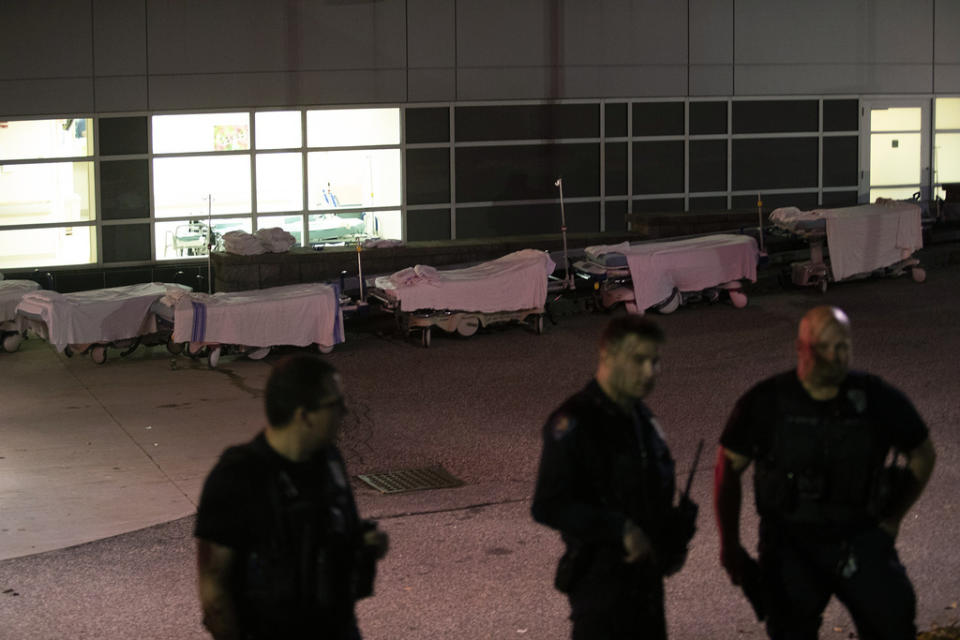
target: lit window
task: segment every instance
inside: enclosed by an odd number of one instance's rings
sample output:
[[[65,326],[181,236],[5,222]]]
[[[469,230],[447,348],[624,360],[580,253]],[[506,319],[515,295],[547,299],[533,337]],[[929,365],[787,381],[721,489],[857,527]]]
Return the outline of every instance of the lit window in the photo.
[[[22,268],[80,264],[88,264],[96,262],[96,227],[84,226],[44,228],[0,231],[0,268]]]
[[[249,218],[215,218],[209,219],[204,216],[198,216],[190,219],[160,222],[155,225],[156,256],[158,260],[169,260],[206,256],[209,239],[208,230],[212,226],[214,241],[222,251],[222,236],[231,231],[251,232],[251,222]]]
[[[257,154],[256,162],[257,210],[261,212],[297,211],[303,210],[303,177],[301,153],[273,153],[271,154]]]
[[[936,133],[934,154],[936,174],[935,179],[936,183],[951,183],[960,182],[960,133]]]
[[[212,214],[250,213],[251,189],[250,160],[247,155],[226,155],[222,156],[203,156],[160,158],[154,160],[154,191],[155,213],[157,217],[183,217],[206,216],[208,212],[207,196],[212,196]]]
[[[315,210],[346,208],[391,207],[399,206],[401,198],[400,159],[400,149],[335,151],[331,152],[312,152],[308,154],[308,209]]]
[[[15,225],[57,223],[64,223],[93,220],[95,209],[92,205],[94,188],[93,162],[55,162],[49,163],[0,165],[0,225]]]
[[[280,228],[293,236],[298,244],[302,244],[303,228],[303,215],[287,215],[285,216],[262,216],[257,218],[257,229],[265,229]]]
[[[255,114],[256,131],[255,136],[257,149],[275,149],[298,148],[302,145],[301,128],[301,113],[297,111],[273,111],[269,112],[259,112]]]
[[[0,160],[81,157],[93,155],[92,119],[56,119],[0,122]]]
[[[173,153],[250,150],[249,115],[245,113],[218,113],[212,114],[167,115],[154,116],[152,120],[153,153]]]
[[[378,211],[374,212],[349,212],[314,214],[308,216],[309,244],[351,244],[359,240],[372,237],[387,239],[401,239],[401,217],[399,211]]]
[[[936,129],[960,129],[960,98],[938,98],[935,103],[936,109]]]
[[[399,109],[393,108],[380,109],[318,110],[307,111],[307,134],[309,147],[330,147],[388,145],[397,145],[400,141]]]
[[[871,109],[871,132],[896,131],[917,131],[921,130],[922,112],[921,108],[903,108]]]

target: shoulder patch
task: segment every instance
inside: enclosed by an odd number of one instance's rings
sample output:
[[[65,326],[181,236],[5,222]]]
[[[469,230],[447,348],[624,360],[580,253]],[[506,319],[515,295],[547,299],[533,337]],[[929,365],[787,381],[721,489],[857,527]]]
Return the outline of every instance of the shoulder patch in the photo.
[[[555,415],[550,424],[550,431],[554,439],[558,440],[561,439],[575,427],[575,420],[570,416],[564,413],[560,413]]]

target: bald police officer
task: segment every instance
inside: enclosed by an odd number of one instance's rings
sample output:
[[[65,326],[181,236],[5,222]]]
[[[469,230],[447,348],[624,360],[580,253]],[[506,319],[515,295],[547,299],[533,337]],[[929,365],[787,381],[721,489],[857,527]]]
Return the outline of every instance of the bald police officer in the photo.
[[[849,609],[861,639],[915,639],[915,593],[893,546],[902,519],[922,491],[932,471],[936,455],[926,426],[907,396],[875,376],[849,370],[852,347],[850,321],[842,310],[824,305],[809,311],[801,320],[796,341],[797,368],[758,383],[739,400],[721,437],[715,476],[715,505],[721,544],[721,562],[734,584],[742,584],[756,565],[740,544],[741,475],[751,461],[755,463],[754,479],[756,507],[760,518],[759,545],[759,589],[767,615],[767,632],[772,639],[817,639],[824,609],[833,594]],[[891,450],[906,457],[905,467],[886,466]]]

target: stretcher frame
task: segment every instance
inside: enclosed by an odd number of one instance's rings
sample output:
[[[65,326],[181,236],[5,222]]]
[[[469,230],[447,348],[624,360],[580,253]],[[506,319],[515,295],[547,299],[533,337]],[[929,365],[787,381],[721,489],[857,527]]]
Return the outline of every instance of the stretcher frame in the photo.
[[[824,244],[826,240],[826,229],[810,229],[790,230],[775,223],[771,226],[775,233],[802,239],[808,242],[810,256],[808,260],[792,262],[789,268],[789,284],[800,287],[817,287],[821,293],[826,293],[830,283],[852,281],[873,277],[901,277],[908,269],[913,280],[919,284],[926,280],[926,273],[915,253],[891,264],[865,273],[857,274],[838,280],[834,279],[828,258],[824,257]],[[786,284],[782,278],[780,284]]]
[[[370,287],[368,291],[368,298],[373,298],[380,306],[383,311],[393,314],[400,332],[407,337],[414,331],[419,329],[420,344],[425,348],[429,348],[432,341],[432,328],[437,327],[448,333],[455,333],[465,338],[472,336],[481,328],[494,324],[514,323],[528,324],[528,319],[532,318],[531,324],[536,334],[541,335],[544,330],[544,306],[518,310],[490,312],[438,309],[421,309],[413,311],[401,311],[399,301],[378,287]]]

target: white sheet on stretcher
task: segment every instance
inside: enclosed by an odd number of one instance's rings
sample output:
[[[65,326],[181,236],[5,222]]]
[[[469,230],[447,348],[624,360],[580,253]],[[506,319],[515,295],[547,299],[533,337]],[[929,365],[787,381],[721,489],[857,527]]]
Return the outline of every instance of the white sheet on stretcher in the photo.
[[[727,282],[744,279],[756,282],[756,270],[759,253],[756,240],[749,235],[716,234],[706,236],[670,241],[643,243],[632,245],[625,251],[633,285],[635,298],[638,309],[646,309],[666,299],[675,288],[681,291],[700,291]]]
[[[175,305],[173,342],[210,342],[257,347],[267,347],[280,345],[305,346],[316,343],[325,346],[332,346],[344,341],[342,312],[339,303],[339,293],[336,287],[319,283],[304,283],[256,290],[202,294],[189,294],[180,298]]]
[[[401,311],[413,311],[421,309],[435,309],[490,313],[539,308],[545,306],[547,291],[547,278],[556,266],[547,253],[531,249],[524,249],[491,261],[466,268],[441,271],[414,267],[412,277],[395,277],[408,273],[406,269],[391,276],[376,277],[375,285],[397,300]]]
[[[23,295],[31,291],[37,291],[40,287],[39,283],[29,280],[0,280],[0,322],[11,320],[15,318],[16,307],[21,302]]]
[[[171,288],[190,289],[182,285],[158,283],[140,284],[63,294],[53,291],[43,290],[26,293],[17,308],[18,318],[22,312],[41,318],[47,327],[48,341],[61,351],[69,344],[103,343],[127,339],[156,332],[155,316],[150,311],[151,305]]]
[[[833,278],[837,280],[889,266],[908,258],[922,246],[921,208],[915,203],[899,201],[888,201],[879,203],[832,209],[821,209],[805,212],[792,208],[778,209],[771,214],[771,219],[789,228],[788,224],[820,219],[826,221],[826,235]]]

